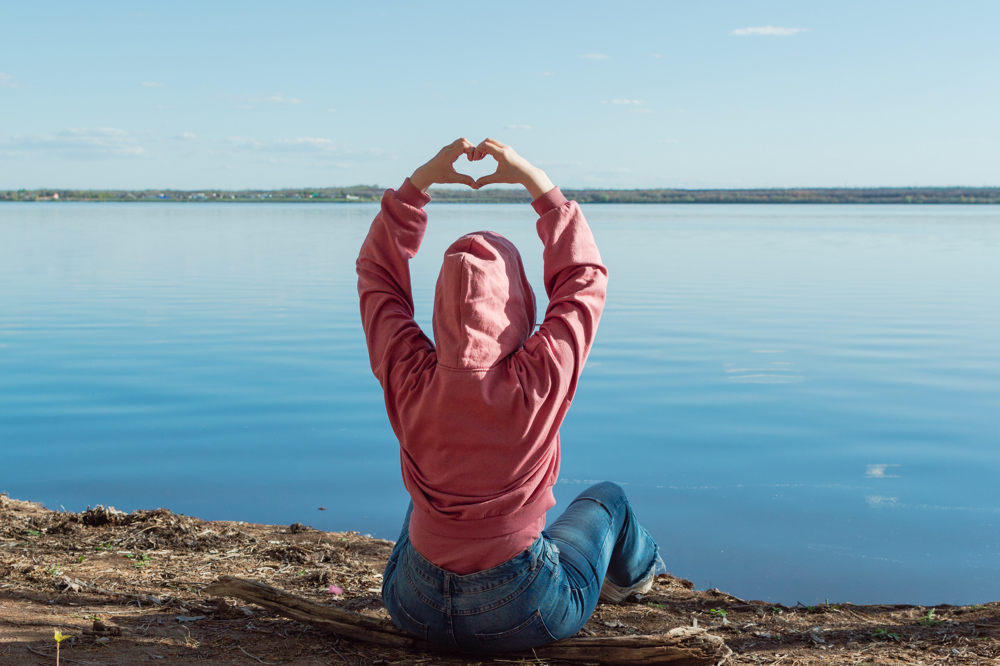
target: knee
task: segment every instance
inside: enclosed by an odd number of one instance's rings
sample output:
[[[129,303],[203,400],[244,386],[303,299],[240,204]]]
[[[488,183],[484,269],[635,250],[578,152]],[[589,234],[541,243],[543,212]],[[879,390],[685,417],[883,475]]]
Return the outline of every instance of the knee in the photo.
[[[605,481],[594,485],[587,489],[580,497],[585,498],[593,499],[609,507],[618,505],[626,500],[625,492],[622,487],[615,483],[609,481]]]

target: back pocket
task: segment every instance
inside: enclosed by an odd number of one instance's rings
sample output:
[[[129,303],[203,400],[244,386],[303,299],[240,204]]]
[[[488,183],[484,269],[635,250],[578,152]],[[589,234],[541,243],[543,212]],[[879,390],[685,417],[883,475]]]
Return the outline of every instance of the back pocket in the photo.
[[[394,602],[391,608],[387,605],[387,609],[391,617],[395,624],[408,633],[424,641],[428,641],[428,625],[412,617],[399,602],[398,596],[394,585],[391,594]]]
[[[509,630],[498,633],[478,633],[474,635],[484,650],[494,652],[523,651],[550,643],[556,640],[548,631],[538,610],[536,610],[525,622]]]

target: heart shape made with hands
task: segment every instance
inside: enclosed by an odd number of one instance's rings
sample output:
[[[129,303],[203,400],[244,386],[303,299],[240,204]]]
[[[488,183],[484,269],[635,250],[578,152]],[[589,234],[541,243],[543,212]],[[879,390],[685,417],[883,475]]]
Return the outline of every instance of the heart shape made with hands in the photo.
[[[460,174],[470,176],[473,180],[477,180],[482,177],[494,174],[500,166],[497,162],[491,155],[485,155],[481,160],[475,161],[470,161],[466,155],[464,161],[461,155],[454,165],[455,171]]]

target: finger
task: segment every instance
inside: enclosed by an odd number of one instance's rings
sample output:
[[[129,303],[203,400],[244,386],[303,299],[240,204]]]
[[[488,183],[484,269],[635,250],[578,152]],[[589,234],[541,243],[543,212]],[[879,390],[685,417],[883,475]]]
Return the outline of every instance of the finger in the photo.
[[[481,177],[475,181],[474,189],[478,189],[486,185],[501,183],[509,183],[509,181],[502,175],[498,173],[494,173],[486,176]]]
[[[487,155],[492,155],[495,159],[498,155],[498,151],[503,148],[503,144],[500,144],[493,139],[487,138],[476,147],[476,160],[480,160]]]
[[[486,155],[490,155],[499,162],[503,153],[497,146],[489,142],[492,140],[488,139],[480,143],[476,148],[476,160],[482,159]]]
[[[459,173],[452,168],[444,174],[444,178],[445,182],[450,183],[464,184],[470,187],[474,187],[475,183],[474,179],[466,174]]]
[[[471,188],[475,189],[476,185],[476,181],[472,177],[465,174],[461,174],[454,171],[451,175],[450,173],[451,179],[449,182],[467,185]]]
[[[475,146],[470,142],[464,139],[463,140],[463,152],[467,157],[469,161],[473,161],[474,157]]]
[[[474,149],[472,160],[475,161],[481,160],[485,156],[484,147],[485,141],[477,145]]]
[[[466,151],[466,147],[469,143],[466,139],[461,138],[454,141],[443,148],[442,151],[451,161],[455,161],[458,157],[460,155]]]

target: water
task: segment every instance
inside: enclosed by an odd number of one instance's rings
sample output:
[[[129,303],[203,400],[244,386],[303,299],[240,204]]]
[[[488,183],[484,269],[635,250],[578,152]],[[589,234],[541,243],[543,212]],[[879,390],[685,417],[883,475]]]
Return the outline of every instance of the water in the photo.
[[[624,485],[642,521],[658,540],[670,572],[745,598],[784,602],[979,603],[1000,598],[1000,277],[1000,209],[987,207],[748,206],[621,206],[586,208],[611,276],[608,308],[563,434],[563,466],[553,516],[589,482],[608,478]],[[366,355],[357,309],[354,259],[376,209],[373,205],[65,204],[0,205],[0,492],[73,511],[104,502],[125,510],[163,506],[198,517],[287,524],[299,521],[325,530],[355,530],[394,540],[405,506],[397,449]],[[528,206],[430,205],[431,229],[412,267],[419,322],[429,331],[433,286],[442,252],[453,238],[473,229],[492,228],[516,241],[540,296],[541,249]]]

